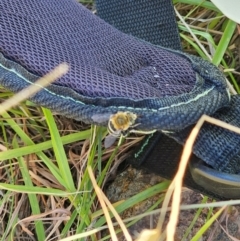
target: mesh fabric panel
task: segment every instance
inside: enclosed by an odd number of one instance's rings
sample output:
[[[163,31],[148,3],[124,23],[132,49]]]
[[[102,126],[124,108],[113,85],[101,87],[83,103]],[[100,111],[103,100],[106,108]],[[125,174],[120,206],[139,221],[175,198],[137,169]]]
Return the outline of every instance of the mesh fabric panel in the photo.
[[[94,15],[88,10],[73,0],[31,0],[1,0],[0,5],[0,52],[3,54],[0,59],[2,76],[1,84],[13,91],[18,91],[35,81],[37,76],[42,76],[55,66],[61,62],[66,62],[71,66],[70,71],[53,85],[31,98],[34,102],[67,116],[90,123],[100,123],[93,120],[92,116],[96,114],[113,114],[119,111],[130,111],[137,114],[136,129],[143,130],[178,130],[196,122],[203,113],[211,114],[221,107],[229,104],[229,97],[227,92],[225,79],[221,72],[213,65],[199,58],[176,51],[151,44],[121,32]],[[9,71],[13,74],[9,82]],[[107,121],[101,123],[106,125]]]
[[[64,61],[71,64],[71,70],[67,75],[55,83],[57,84],[71,88],[83,95],[94,97],[122,97],[136,99],[140,99],[150,97],[158,97],[174,95],[190,91],[193,87],[195,82],[195,75],[190,62],[185,58],[144,42],[137,40],[133,37],[126,35],[107,24],[79,4],[72,0],[41,0],[25,1],[17,0],[1,0],[0,4],[1,40],[0,50],[7,58],[15,60],[32,73],[41,76],[45,74],[57,64]]]

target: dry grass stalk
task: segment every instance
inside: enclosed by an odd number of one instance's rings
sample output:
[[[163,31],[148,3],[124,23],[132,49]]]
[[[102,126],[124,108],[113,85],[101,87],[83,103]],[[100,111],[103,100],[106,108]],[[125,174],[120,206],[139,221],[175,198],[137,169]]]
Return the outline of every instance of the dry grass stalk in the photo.
[[[68,72],[69,67],[68,66],[66,63],[63,63],[59,65],[47,74],[41,78],[33,84],[29,86],[29,87],[22,90],[16,94],[11,98],[7,100],[0,105],[0,114],[1,114],[13,107],[22,101],[27,99],[31,96],[35,94],[43,88],[50,84]]]
[[[191,132],[186,142],[181,159],[178,171],[172,183],[173,183],[174,192],[173,193],[173,197],[172,208],[169,222],[167,226],[167,241],[174,241],[174,236],[178,219],[179,211],[180,210],[181,192],[182,184],[184,175],[190,156],[191,155],[194,142],[201,128],[205,121],[218,126],[240,134],[240,128],[233,126],[222,121],[205,115],[203,115],[199,120],[196,125]]]

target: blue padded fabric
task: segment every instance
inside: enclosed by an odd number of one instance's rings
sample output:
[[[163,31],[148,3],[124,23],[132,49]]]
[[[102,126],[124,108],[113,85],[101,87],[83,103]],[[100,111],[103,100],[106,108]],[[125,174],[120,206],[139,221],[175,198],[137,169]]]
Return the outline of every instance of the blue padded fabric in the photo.
[[[38,77],[42,76],[59,63],[66,62],[70,65],[70,72],[50,86],[42,90],[30,99],[40,105],[66,116],[89,123],[100,124],[95,122],[93,116],[97,114],[113,114],[119,111],[131,111],[137,115],[136,129],[143,130],[159,130],[179,132],[196,122],[202,114],[214,115],[221,108],[231,106],[231,103],[224,76],[217,67],[202,59],[176,50],[165,48],[168,44],[164,36],[162,42],[165,47],[152,44],[147,41],[155,42],[157,38],[150,39],[146,38],[139,33],[135,34],[138,38],[124,33],[118,30],[95,15],[74,0],[0,0],[0,84],[11,90],[16,92],[34,83]],[[199,144],[206,153],[210,150],[205,141],[200,139]],[[224,160],[221,165],[212,163],[215,168],[224,170],[229,168],[223,165]],[[159,16],[164,13],[165,9],[160,7],[159,12],[154,13]],[[220,142],[217,148],[221,148],[225,142]],[[104,121],[101,125],[106,125],[108,121]],[[140,2],[132,1],[135,5]],[[178,48],[176,43],[173,48]],[[146,41],[139,39],[144,37]],[[182,142],[182,138],[177,140]]]

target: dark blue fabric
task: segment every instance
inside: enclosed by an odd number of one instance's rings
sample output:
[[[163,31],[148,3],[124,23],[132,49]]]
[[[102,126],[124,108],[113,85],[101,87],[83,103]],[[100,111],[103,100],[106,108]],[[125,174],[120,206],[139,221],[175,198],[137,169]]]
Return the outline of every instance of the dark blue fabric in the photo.
[[[176,23],[175,14],[171,0],[165,0],[137,1],[133,1],[123,0],[119,1],[105,0],[97,0],[96,3],[97,11],[97,15],[116,28],[129,35],[135,36],[148,42],[153,44],[162,46],[167,48],[171,48],[177,50],[181,50],[181,46],[180,39]]]
[[[200,158],[215,169],[221,171],[229,173],[240,173],[240,135],[231,131],[225,129],[208,123],[205,123],[201,129],[194,146],[193,152]],[[240,95],[234,95],[231,100],[231,104],[227,108],[223,108],[218,111],[211,116],[234,126],[240,127]],[[169,136],[174,138],[178,143],[184,144],[193,127],[191,126],[181,131],[177,132],[173,134],[169,134]]]
[[[80,95],[70,88],[60,86],[52,85],[42,90],[31,98],[37,104],[44,106],[64,115],[89,123],[94,123],[92,116],[98,114],[115,113],[118,111],[131,111],[139,115],[137,123],[141,123],[138,128],[142,130],[164,129],[165,130],[179,130],[197,121],[201,114],[205,113],[209,114],[215,112],[222,103],[228,103],[228,97],[223,90],[223,94],[212,84],[204,86],[199,80],[201,88],[197,88],[193,92],[187,95],[182,95],[165,99],[161,99],[162,106],[155,106],[158,104],[158,100],[148,100],[144,100],[137,102],[135,100],[131,106],[131,100],[126,101],[127,106],[123,105],[124,101],[120,99],[113,98],[109,99],[103,98],[91,98]],[[13,91],[19,91],[30,84],[35,82],[38,76],[32,74],[15,62],[8,60],[2,55],[0,55],[0,59],[1,63],[0,68],[0,79],[3,86]],[[193,104],[189,99],[201,94],[201,91],[209,91],[208,98],[204,97],[197,101]],[[120,107],[114,103],[119,100],[121,105]],[[181,101],[182,105],[173,106]],[[212,103],[207,99],[211,97]],[[91,100],[91,104],[86,101]]]
[[[71,67],[69,73],[58,80],[54,85],[32,97],[33,101],[60,113],[85,122],[99,124],[92,117],[97,114],[107,115],[113,114],[119,111],[130,111],[137,114],[136,129],[145,131],[154,130],[180,130],[196,122],[203,113],[211,114],[221,107],[228,105],[229,101],[225,79],[221,72],[213,65],[202,59],[176,51],[151,44],[127,35],[121,32],[104,22],[89,11],[73,0],[45,0],[39,1],[1,0],[0,5],[0,20],[1,24],[0,43],[2,78],[1,84],[13,91],[17,91],[30,84],[29,75],[41,76],[61,62],[67,62]],[[21,66],[29,73],[24,78]],[[7,72],[11,73],[11,80],[6,77]]]
[[[234,103],[230,100],[224,76],[218,68],[203,59],[170,49],[154,45],[123,33],[108,24],[77,3],[73,0],[0,0],[0,83],[5,87],[16,92],[34,83],[38,77],[43,75],[60,62],[67,62],[71,68],[69,73],[54,84],[42,90],[30,99],[40,105],[66,116],[89,123],[100,124],[93,119],[94,115],[114,114],[120,111],[129,111],[137,115],[136,130],[154,130],[179,132],[195,123],[204,114],[213,115],[221,108],[230,106],[238,102],[238,97],[234,97]],[[229,171],[229,166],[223,163],[230,163],[225,157],[221,160],[212,159],[210,144],[214,143],[214,148],[223,150],[226,140],[236,140],[235,147],[238,143],[238,138],[230,139],[223,133],[220,140],[213,135],[213,139],[200,138],[196,146],[195,153],[203,158],[215,168]],[[235,119],[238,124],[239,122],[235,112],[229,112],[224,120]],[[165,9],[159,9],[158,15],[164,14]],[[100,123],[107,126],[107,120]],[[175,138],[182,143],[183,139]],[[167,44],[166,39],[162,42]],[[138,0],[135,4],[140,4]],[[229,160],[233,159],[232,155]]]
[[[97,0],[98,14],[105,20],[113,25],[122,31],[144,39],[150,42],[174,49],[181,49],[180,44],[179,35],[176,27],[175,14],[173,10],[172,4],[170,0],[148,2],[142,1],[137,3],[134,1],[129,2],[127,0],[123,2],[107,0]],[[208,164],[218,170],[229,173],[239,173],[240,169],[240,153],[239,155],[240,135],[206,123],[200,132],[196,143],[194,147],[194,153]],[[177,161],[172,160],[172,154],[176,151],[172,149],[177,147],[174,145],[170,145],[169,141],[162,137],[157,138],[157,134],[151,139],[159,139],[160,143],[153,142],[147,137],[144,143],[144,149],[141,145],[134,153],[130,162],[137,166],[141,163],[145,162],[143,166],[168,178],[173,174],[170,174],[169,167],[175,170],[174,165],[178,165]],[[235,126],[240,127],[240,112],[239,108],[240,104],[240,97],[236,94],[232,99],[227,108],[223,108],[212,115],[213,117],[224,121]],[[180,131],[167,135],[183,145],[193,127],[191,124],[190,126]],[[215,79],[215,84],[218,85],[218,78],[216,78],[215,73],[211,71],[207,65],[203,68],[200,64],[199,69],[204,76],[204,71],[209,70],[204,78]],[[164,155],[168,160],[167,155],[171,156],[172,163],[161,159]],[[213,103],[206,98],[202,105],[206,105]],[[163,141],[166,141],[170,146],[167,149]],[[191,180],[188,185],[193,187],[194,185]],[[196,109],[194,109],[188,111],[194,113]],[[209,78],[208,73],[212,72],[213,73]],[[162,151],[157,156],[157,150]],[[162,154],[163,151],[170,154]],[[164,14],[159,14],[161,10]],[[178,155],[175,159],[180,159]],[[161,21],[161,25],[157,24]],[[164,148],[160,147],[164,144]],[[149,17],[145,18],[146,14]],[[159,19],[159,22],[154,20]],[[151,155],[153,152],[155,156]]]

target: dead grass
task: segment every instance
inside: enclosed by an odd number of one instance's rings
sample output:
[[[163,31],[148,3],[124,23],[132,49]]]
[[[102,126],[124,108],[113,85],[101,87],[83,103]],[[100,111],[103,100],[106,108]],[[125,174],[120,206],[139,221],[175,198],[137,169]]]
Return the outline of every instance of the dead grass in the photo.
[[[86,214],[79,211],[82,204],[91,210],[86,215],[98,217],[99,207],[100,209],[99,200],[95,195],[90,182],[86,182],[86,186],[82,185],[86,178],[85,173],[89,163],[89,158],[94,164],[94,172],[98,178],[97,181],[102,189],[119,174],[117,171],[119,164],[126,159],[131,148],[139,142],[141,138],[129,140],[119,147],[114,146],[107,150],[92,147],[100,142],[106,130],[101,128],[91,130],[91,134],[87,139],[63,145],[70,168],[73,180],[78,187],[75,196],[82,192],[90,192],[85,198],[79,197],[77,206],[69,196],[52,195],[41,193],[36,195],[41,214],[33,214],[29,200],[28,193],[21,193],[10,189],[1,191],[0,212],[0,236],[4,237],[4,240],[36,240],[36,235],[35,226],[38,220],[42,220],[47,240],[60,240],[60,236],[64,233],[65,237],[71,238],[72,235],[83,230],[87,230],[94,227],[94,223],[97,219],[88,220],[83,224],[80,216]],[[196,30],[205,33],[209,33],[209,38],[198,37],[199,41],[202,45],[209,55],[214,54],[215,47],[213,43],[218,43],[223,35],[223,28],[226,19],[222,17],[213,10],[202,7],[194,8],[190,5],[180,3],[175,5],[180,14],[185,17],[185,21],[192,30]],[[10,117],[31,139],[35,144],[44,142],[50,139],[51,135],[44,115],[42,109],[27,101],[8,111]],[[65,193],[66,189],[36,153],[31,153],[21,157],[22,161],[26,164],[33,186],[59,190]],[[221,67],[231,81],[233,79],[238,84],[240,80],[240,62],[239,58],[240,54],[239,31],[236,30],[224,54],[224,63],[221,61]],[[15,156],[1,162],[0,169],[0,183],[12,185],[25,185],[25,177],[19,160],[19,156]],[[0,119],[1,129],[1,144],[0,148],[2,151],[24,147],[26,143],[16,133],[4,118]],[[55,120],[61,137],[87,130],[90,130],[90,126],[83,123],[60,116],[54,115]],[[191,43],[195,41],[191,34],[181,28],[181,34],[185,36],[188,40],[183,41],[183,50],[189,53],[199,55]],[[55,154],[52,148],[43,149],[44,154],[52,161],[52,163],[57,165]],[[2,102],[13,95],[1,88],[0,98]],[[99,231],[92,235],[92,240],[100,240],[102,232]],[[106,167],[106,175],[101,176],[102,170]],[[93,140],[94,135],[99,136],[95,144]],[[95,149],[91,158],[90,149]],[[184,27],[183,23],[179,23],[180,27]],[[88,201],[91,205],[82,203]],[[97,184],[93,185],[97,190]]]

